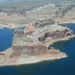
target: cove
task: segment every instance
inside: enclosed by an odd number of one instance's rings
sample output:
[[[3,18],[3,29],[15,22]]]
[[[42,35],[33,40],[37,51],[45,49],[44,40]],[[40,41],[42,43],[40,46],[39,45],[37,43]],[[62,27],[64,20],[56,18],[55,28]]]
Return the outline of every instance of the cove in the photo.
[[[68,41],[61,41],[53,43],[52,46],[53,46],[58,49],[59,49],[63,52],[64,52],[69,56],[67,58],[59,59],[61,60],[47,61],[43,61],[38,63],[26,65],[14,66],[12,66],[0,67],[0,75],[75,75],[75,38],[72,39]],[[12,42],[13,38],[12,40],[13,34],[9,34],[12,33],[13,33],[13,28],[12,30],[10,29],[4,28],[6,29],[1,29],[0,32],[1,36],[0,34],[0,40],[1,44],[0,42],[1,47],[0,45],[0,51],[2,51],[6,49],[12,45]],[[71,24],[67,26],[74,31],[75,34],[75,24]],[[8,40],[9,38],[9,42]]]
[[[2,29],[0,29],[0,51],[3,51],[8,48],[12,46],[13,34],[14,29],[4,28]]]

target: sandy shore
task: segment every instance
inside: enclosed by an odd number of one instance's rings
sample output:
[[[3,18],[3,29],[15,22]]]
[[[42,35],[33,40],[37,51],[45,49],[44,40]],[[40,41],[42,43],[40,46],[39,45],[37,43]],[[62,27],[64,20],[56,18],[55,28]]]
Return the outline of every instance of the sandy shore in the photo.
[[[11,29],[15,28],[16,27],[11,27],[7,25],[0,25],[0,29],[1,29],[5,28],[3,27]]]
[[[11,27],[7,25],[0,25],[0,29],[6,28],[13,29],[24,27],[25,27],[25,25],[19,26],[13,26],[15,27],[11,26]]]
[[[71,20],[67,21],[59,22],[59,24],[64,24],[75,23],[75,20]]]

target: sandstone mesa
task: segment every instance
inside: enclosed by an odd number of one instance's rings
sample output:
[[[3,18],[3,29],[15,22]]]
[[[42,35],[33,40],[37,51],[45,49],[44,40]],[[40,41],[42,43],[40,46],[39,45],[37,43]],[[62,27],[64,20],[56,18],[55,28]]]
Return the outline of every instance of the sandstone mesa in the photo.
[[[8,49],[3,52],[0,52],[0,66],[14,65],[18,65],[25,64],[33,63],[46,60],[50,60],[59,59],[67,57],[67,56],[64,52],[60,52],[60,50],[57,50],[52,47],[49,50],[48,47],[54,42],[55,42],[63,40],[63,41],[65,40],[69,40],[71,38],[75,37],[73,31],[66,27],[61,27],[63,26],[57,25],[54,23],[56,22],[50,19],[42,19],[44,20],[39,20],[31,23],[25,26],[27,27],[23,30],[19,29],[17,29],[14,31],[14,35],[12,45],[12,47]]]

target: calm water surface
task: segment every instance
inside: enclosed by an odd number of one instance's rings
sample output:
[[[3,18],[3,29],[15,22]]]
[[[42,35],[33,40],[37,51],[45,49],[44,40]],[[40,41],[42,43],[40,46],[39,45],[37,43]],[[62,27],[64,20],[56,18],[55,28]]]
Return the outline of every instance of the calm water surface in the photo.
[[[38,63],[28,65],[14,66],[0,67],[0,75],[75,75],[75,38],[72,39],[68,41],[63,41],[57,42],[52,45],[53,46],[57,49],[59,49],[63,52],[65,52],[68,56],[68,57],[63,59],[52,61],[46,61]],[[2,51],[6,49],[12,45],[12,40],[13,34],[9,34],[13,32],[13,28],[12,30],[5,28],[3,29],[1,29],[0,32],[0,51]],[[75,24],[72,24],[67,26],[72,29],[74,32],[75,34]]]

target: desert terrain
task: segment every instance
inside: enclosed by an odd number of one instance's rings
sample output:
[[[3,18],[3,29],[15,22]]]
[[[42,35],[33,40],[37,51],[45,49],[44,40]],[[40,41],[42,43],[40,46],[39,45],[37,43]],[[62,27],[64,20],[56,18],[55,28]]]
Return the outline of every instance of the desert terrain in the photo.
[[[0,28],[6,27],[9,28],[15,28],[14,32],[14,35],[12,43],[12,47],[2,52],[0,52],[0,66],[14,65],[18,65],[25,64],[33,63],[46,60],[54,60],[63,58],[68,57],[66,54],[66,53],[60,51],[60,50],[53,48],[55,47],[50,47],[51,44],[58,41],[62,41],[69,40],[75,36],[73,31],[67,27],[60,26],[59,24],[66,23],[75,22],[75,15],[74,17],[75,10],[75,6],[74,1],[69,1],[65,0],[61,1],[58,0],[54,1],[50,1],[48,0],[43,2],[42,0],[38,1],[35,1],[31,2],[31,1],[24,3],[14,3],[14,5],[7,4],[0,7]],[[16,29],[16,28],[24,27],[26,27],[23,29]]]

